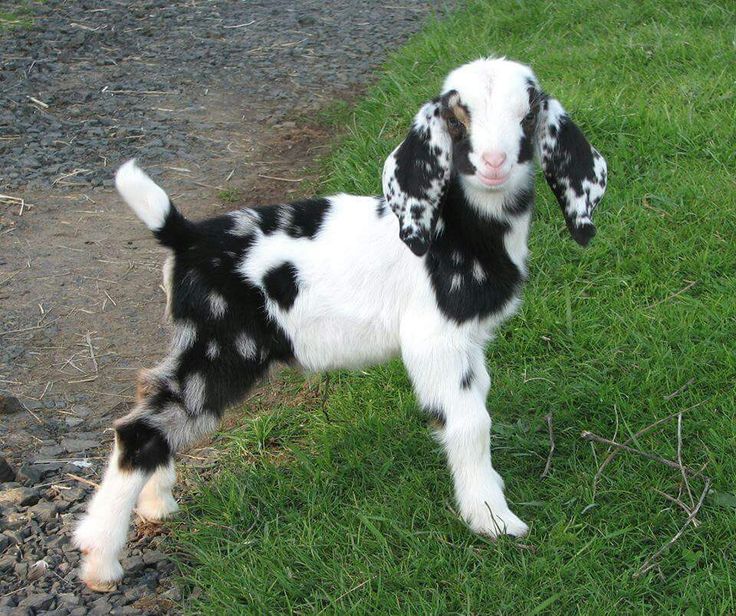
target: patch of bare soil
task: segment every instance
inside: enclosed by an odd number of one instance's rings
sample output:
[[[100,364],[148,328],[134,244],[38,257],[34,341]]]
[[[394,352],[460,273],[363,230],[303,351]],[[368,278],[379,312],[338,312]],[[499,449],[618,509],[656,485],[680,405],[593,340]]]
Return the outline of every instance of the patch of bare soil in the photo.
[[[0,340],[4,350],[0,359],[0,388],[4,394],[18,398],[26,409],[2,418],[5,429],[3,449],[11,464],[21,465],[47,441],[68,432],[105,430],[113,418],[125,414],[134,400],[136,371],[163,358],[168,344],[168,327],[163,315],[165,299],[161,283],[161,267],[167,254],[111,188],[79,191],[67,190],[65,194],[37,193],[29,196],[26,203],[6,206],[3,212],[3,244],[12,248],[2,252],[4,276],[0,281],[0,299],[3,305],[3,324]],[[229,133],[210,138],[219,148],[205,170],[174,164],[161,168],[160,182],[186,216],[196,219],[223,213],[242,205],[256,205],[294,200],[303,194],[303,185],[313,178],[315,157],[326,147],[329,137],[323,127],[286,123],[262,136],[253,126],[237,134]]]

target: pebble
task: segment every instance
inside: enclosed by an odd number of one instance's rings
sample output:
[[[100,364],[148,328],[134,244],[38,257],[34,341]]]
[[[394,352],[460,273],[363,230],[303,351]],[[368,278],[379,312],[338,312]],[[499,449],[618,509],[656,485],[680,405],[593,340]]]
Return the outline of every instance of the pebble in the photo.
[[[0,483],[13,482],[16,478],[16,474],[11,466],[3,456],[0,456]]]
[[[24,408],[20,401],[16,397],[10,396],[0,396],[0,415],[8,415],[16,413],[24,410]]]
[[[6,507],[10,505],[14,505],[25,506],[34,505],[39,502],[40,495],[39,491],[33,488],[17,487],[0,492],[0,507]]]

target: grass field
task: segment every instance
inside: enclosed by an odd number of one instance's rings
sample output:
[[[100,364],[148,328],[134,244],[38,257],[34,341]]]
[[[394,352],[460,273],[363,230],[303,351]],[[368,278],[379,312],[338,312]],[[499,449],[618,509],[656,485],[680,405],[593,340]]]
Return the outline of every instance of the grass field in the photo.
[[[33,11],[33,3],[37,4],[39,0],[9,0],[0,4],[0,35],[5,31],[11,31],[16,28],[31,28],[33,21],[32,13]]]
[[[191,613],[632,614],[736,614],[736,397],[733,390],[736,371],[736,81],[733,4],[709,2],[575,0],[570,3],[500,1],[471,3],[445,21],[430,24],[387,62],[374,86],[346,121],[347,134],[326,163],[322,190],[377,194],[382,160],[402,137],[419,103],[436,94],[448,69],[482,55],[496,53],[531,63],[545,89],[560,99],[608,161],[611,184],[595,218],[600,232],[586,251],[569,239],[552,194],[540,179],[537,212],[531,235],[531,274],[522,311],[503,330],[487,355],[494,382],[487,404],[493,416],[494,465],[506,479],[511,507],[532,526],[528,539],[489,541],[472,535],[454,515],[449,474],[412,395],[407,377],[399,362],[361,372],[333,374],[324,410],[320,393],[294,374],[286,375],[280,404],[243,422],[243,426],[220,437],[227,453],[215,478],[203,481],[175,527],[184,587],[196,590],[186,604]],[[636,576],[643,563],[683,525],[688,515],[657,491],[678,495],[681,475],[661,463],[623,452],[606,468],[594,493],[593,478],[608,449],[580,439],[583,430],[622,441],[654,421],[695,405],[683,415],[683,460],[712,478],[713,486],[697,519],[645,575]],[[671,421],[633,442],[634,446],[670,459],[676,456],[676,421]],[[553,414],[556,448],[550,477],[540,478],[549,449],[545,415]],[[691,480],[695,501],[703,490],[702,478]]]

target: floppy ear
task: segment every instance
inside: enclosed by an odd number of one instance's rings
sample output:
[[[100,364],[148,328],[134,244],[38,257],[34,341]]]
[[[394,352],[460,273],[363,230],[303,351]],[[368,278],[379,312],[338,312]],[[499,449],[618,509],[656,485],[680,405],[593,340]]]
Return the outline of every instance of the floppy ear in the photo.
[[[605,192],[607,180],[607,164],[598,151],[589,144],[582,132],[571,120],[558,100],[542,94],[537,139],[540,162],[547,182],[554,193],[562,209],[569,230],[573,238],[582,246],[586,246],[595,234],[596,230],[592,222],[592,214]]]
[[[399,220],[400,237],[417,257],[426,253],[433,238],[441,201],[450,176],[451,164],[452,140],[443,117],[443,110],[451,97],[458,95],[452,91],[423,105],[415,117],[411,128],[406,138],[389,156],[384,164],[382,180],[383,191],[386,201]]]

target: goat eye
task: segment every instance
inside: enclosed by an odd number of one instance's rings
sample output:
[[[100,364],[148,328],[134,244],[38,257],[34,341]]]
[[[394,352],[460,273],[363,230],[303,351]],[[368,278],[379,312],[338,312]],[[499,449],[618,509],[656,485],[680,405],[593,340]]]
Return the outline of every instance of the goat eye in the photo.
[[[464,125],[456,118],[452,116],[451,115],[448,119],[447,117],[447,122],[449,127],[455,130],[464,130]]]
[[[527,125],[532,123],[534,119],[534,113],[531,111],[525,115],[522,121],[523,124],[527,124]]]

